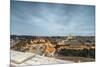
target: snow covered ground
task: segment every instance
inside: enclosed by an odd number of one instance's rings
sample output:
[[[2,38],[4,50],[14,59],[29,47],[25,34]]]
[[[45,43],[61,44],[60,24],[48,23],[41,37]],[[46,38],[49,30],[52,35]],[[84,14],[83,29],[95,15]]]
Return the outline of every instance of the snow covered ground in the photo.
[[[59,64],[70,63],[74,63],[71,61],[66,61],[53,58],[49,57],[46,57],[34,54],[35,53],[27,53],[15,51],[11,51],[11,66],[16,66],[21,67],[19,66],[23,67],[21,66],[27,66],[38,65],[51,64]]]

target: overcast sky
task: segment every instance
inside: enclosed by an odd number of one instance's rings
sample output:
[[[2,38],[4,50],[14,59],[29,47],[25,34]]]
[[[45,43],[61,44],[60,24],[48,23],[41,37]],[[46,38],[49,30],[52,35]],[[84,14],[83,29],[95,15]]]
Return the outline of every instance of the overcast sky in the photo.
[[[87,36],[91,35],[95,35],[95,8],[94,6],[78,5],[61,4],[47,3],[31,2],[16,1],[12,1],[11,4],[11,34],[20,35],[32,35],[49,36],[63,36],[71,34],[78,35]]]

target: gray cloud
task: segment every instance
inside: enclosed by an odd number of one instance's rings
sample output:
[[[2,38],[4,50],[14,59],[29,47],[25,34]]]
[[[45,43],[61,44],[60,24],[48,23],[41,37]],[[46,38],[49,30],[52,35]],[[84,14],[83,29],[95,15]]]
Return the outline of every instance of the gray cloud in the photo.
[[[80,5],[75,5],[56,4],[46,3],[30,2],[12,1],[11,4],[11,34],[17,34],[21,35],[22,34],[30,35],[34,35],[38,34],[36,35],[47,36],[60,36],[67,35],[73,33],[76,35],[94,35],[95,33],[95,8],[94,6]]]

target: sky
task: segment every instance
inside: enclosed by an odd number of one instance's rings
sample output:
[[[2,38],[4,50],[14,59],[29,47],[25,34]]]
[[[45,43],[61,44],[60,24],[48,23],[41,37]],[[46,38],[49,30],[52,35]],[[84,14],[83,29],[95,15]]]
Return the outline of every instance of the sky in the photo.
[[[11,12],[11,20],[10,24],[11,28],[10,27],[11,31],[11,35],[31,35],[36,36],[34,35],[39,36],[66,36],[72,34],[79,36],[94,36],[95,34],[95,6],[91,5],[92,6],[88,5],[79,5],[65,4],[49,3],[32,2],[16,1],[11,1],[11,6],[10,4]]]

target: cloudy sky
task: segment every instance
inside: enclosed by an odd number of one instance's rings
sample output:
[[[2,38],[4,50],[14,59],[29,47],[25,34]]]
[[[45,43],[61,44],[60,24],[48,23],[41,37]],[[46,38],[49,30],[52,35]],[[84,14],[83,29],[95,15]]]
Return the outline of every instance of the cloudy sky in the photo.
[[[71,34],[78,35],[87,36],[91,35],[95,35],[95,8],[94,6],[84,5],[77,5],[61,4],[47,3],[31,2],[16,1],[12,1],[11,4],[11,34],[20,35],[32,35],[49,36],[63,36]]]

